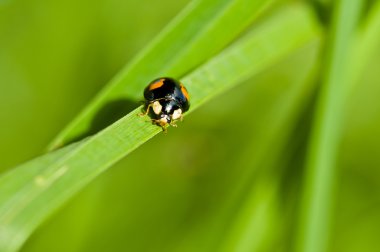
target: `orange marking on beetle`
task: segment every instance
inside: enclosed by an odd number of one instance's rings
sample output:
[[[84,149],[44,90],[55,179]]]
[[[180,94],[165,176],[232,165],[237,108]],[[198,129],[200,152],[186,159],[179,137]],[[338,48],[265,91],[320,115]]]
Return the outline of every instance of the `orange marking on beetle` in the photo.
[[[189,99],[189,95],[187,90],[183,85],[181,82],[180,87],[182,92],[186,98],[188,101]]]
[[[153,90],[161,87],[161,85],[162,87],[164,83],[164,79],[160,79],[160,80],[154,83],[149,86],[149,90]]]

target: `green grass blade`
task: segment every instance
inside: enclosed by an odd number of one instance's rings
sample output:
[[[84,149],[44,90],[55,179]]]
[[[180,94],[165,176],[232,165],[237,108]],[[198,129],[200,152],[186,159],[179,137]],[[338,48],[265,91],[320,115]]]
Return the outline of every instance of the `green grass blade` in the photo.
[[[124,98],[133,101],[138,101],[142,99],[142,90],[151,80],[161,76],[171,76],[179,78],[218,52],[237,37],[273,0],[260,0],[256,1],[246,0],[223,0],[219,1],[209,0],[195,0],[190,3],[160,34],[150,45],[119,73],[93,101],[51,144],[51,148],[55,148],[64,144],[86,131],[90,126],[92,120],[97,111],[108,102],[117,99]]]
[[[350,57],[352,58],[350,66],[350,70],[348,72],[350,75],[348,83],[351,85],[347,93],[348,96],[352,88],[354,88],[364,70],[364,69],[370,58],[373,54],[377,48],[380,41],[380,3],[378,0],[372,8],[369,13],[365,21],[359,31],[354,46],[353,55],[352,53]]]
[[[161,131],[159,127],[146,122],[147,118],[136,117],[141,108],[137,108],[126,116],[92,137],[74,146],[68,146],[64,149],[41,158],[44,162],[36,160],[22,167],[17,167],[1,179],[8,181],[8,183],[0,183],[0,192],[3,192],[0,211],[0,251],[16,251],[40,223],[71,196],[113,164]],[[308,10],[300,6],[287,9],[272,18],[190,74],[183,78],[193,98],[190,113],[204,102],[250,77],[259,71],[277,62],[308,42],[318,37],[318,30]],[[29,174],[24,177],[20,169]]]
[[[329,226],[334,190],[336,183],[336,159],[338,151],[344,108],[344,104],[345,96],[349,87],[347,80],[348,61],[353,40],[356,23],[360,13],[362,1],[339,0],[335,4],[332,27],[330,37],[327,46],[327,52],[325,60],[325,66],[321,89],[319,96],[310,143],[308,157],[306,164],[306,171],[304,183],[304,193],[301,205],[301,212],[300,221],[296,245],[297,251],[308,252],[317,252],[326,251],[328,242],[329,232]]]
[[[267,240],[275,240],[282,230],[282,225],[281,221],[285,219],[284,214],[281,207],[276,205],[277,197],[284,197],[281,185],[281,180],[287,163],[291,163],[289,151],[289,141],[294,145],[295,140],[292,134],[304,111],[304,106],[311,100],[316,88],[315,80],[318,67],[316,63],[319,50],[315,50],[311,62],[297,69],[302,71],[299,75],[298,79],[294,79],[292,86],[287,88],[286,92],[283,91],[281,99],[279,99],[273,112],[266,107],[268,114],[273,114],[265,131],[251,139],[251,146],[242,151],[241,158],[235,167],[248,167],[242,175],[234,194],[224,196],[232,200],[227,204],[234,207],[228,210],[228,217],[223,216],[223,220],[229,219],[230,225],[226,229],[226,234],[221,245],[222,251],[272,251],[271,247],[276,246]],[[311,53],[310,47],[302,50],[303,54]],[[260,146],[259,150],[254,151],[254,144]],[[272,245],[265,245],[267,243]]]
[[[4,174],[0,178],[1,191],[0,198],[0,202],[5,202],[9,195],[13,192],[14,188],[19,188],[23,186],[26,181],[30,181],[34,179],[36,174],[44,171],[45,167],[56,161],[56,160],[65,155],[77,147],[79,143],[75,143],[68,146],[53,152],[49,153],[17,167],[18,168]],[[0,212],[5,206],[3,203],[0,207]],[[14,179],[19,178],[21,179]]]

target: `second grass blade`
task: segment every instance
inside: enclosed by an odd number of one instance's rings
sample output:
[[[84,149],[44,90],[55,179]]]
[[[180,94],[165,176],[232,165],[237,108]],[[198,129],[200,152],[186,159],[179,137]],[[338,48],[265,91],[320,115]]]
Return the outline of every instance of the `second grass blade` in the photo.
[[[351,50],[356,27],[360,13],[362,1],[339,0],[334,3],[334,8],[333,20],[326,49],[326,55],[324,61],[325,68],[322,74],[322,79],[321,88],[316,106],[316,110],[313,123],[306,164],[303,196],[301,204],[301,211],[299,228],[296,243],[296,251],[303,252],[322,252],[328,250],[328,244],[331,216],[331,212],[333,204],[334,190],[336,185],[337,161],[338,150],[340,141],[346,94],[351,85],[346,84],[351,80],[347,79],[349,66],[348,62]]]

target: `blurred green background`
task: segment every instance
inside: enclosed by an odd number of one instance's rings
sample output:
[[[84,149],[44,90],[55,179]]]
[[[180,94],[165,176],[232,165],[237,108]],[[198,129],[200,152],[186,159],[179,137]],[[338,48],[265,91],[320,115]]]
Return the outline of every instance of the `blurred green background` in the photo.
[[[317,71],[321,54],[321,43],[311,43],[243,84],[216,98],[186,118],[178,129],[170,128],[168,133],[157,136],[100,176],[45,222],[26,243],[21,251],[256,251],[291,251],[294,245],[304,163],[319,76]],[[189,1],[107,0],[89,1],[1,0],[0,6],[0,173],[44,152],[50,141],[137,52],[146,46]],[[371,57],[347,103],[343,135],[339,150],[339,170],[334,207],[329,251],[378,251],[380,247],[380,120],[380,48]],[[321,1],[320,9],[311,4],[324,17],[329,15],[329,1]],[[376,1],[367,1],[363,19]],[[254,236],[245,237],[248,232]]]

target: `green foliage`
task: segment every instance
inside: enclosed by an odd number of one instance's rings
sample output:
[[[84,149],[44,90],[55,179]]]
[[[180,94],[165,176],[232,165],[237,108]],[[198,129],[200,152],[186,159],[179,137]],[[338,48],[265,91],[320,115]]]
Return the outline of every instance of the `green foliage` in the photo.
[[[342,132],[342,126],[346,95],[350,87],[350,79],[347,78],[349,54],[352,47],[354,37],[354,33],[359,17],[361,9],[361,1],[340,1],[336,2],[336,8],[333,14],[331,33],[327,42],[326,49],[326,54],[324,59],[325,67],[321,77],[322,82],[316,108],[309,146],[308,156],[306,161],[304,189],[301,210],[299,237],[297,240],[298,251],[318,252],[327,250],[332,205],[337,174],[336,166],[338,150]]]
[[[52,148],[61,145],[84,131],[89,127],[91,119],[99,108],[108,101],[119,98],[126,98],[137,102],[141,97],[141,88],[158,76],[168,76],[181,77],[187,72],[206,60],[219,51],[239,35],[255,18],[270,1],[260,0],[261,1],[240,0],[236,1],[226,0],[221,1],[192,1],[140,55],[114,78],[111,82],[105,89],[77,118],[53,143]]]
[[[360,6],[365,1],[318,1],[294,4],[289,1],[195,0],[185,6],[184,1],[164,1],[157,2],[131,1],[77,2],[53,3],[40,0],[27,4],[16,1],[0,2],[0,57],[0,96],[5,107],[0,107],[0,117],[5,127],[0,132],[3,170],[20,161],[39,154],[55,134],[87,103],[85,107],[54,140],[49,149],[65,146],[10,169],[0,176],[0,251],[187,251],[372,251],[376,244],[380,217],[376,205],[380,174],[374,168],[380,165],[378,149],[380,130],[377,73],[380,58],[371,55],[380,53],[377,49],[380,42],[380,3],[368,1],[360,20]],[[160,134],[162,129],[149,123],[149,118],[135,116],[143,109],[138,104],[146,83],[159,76],[171,76],[181,79],[191,94],[191,108],[177,130],[169,127],[168,134]],[[91,101],[87,102],[108,79],[112,79]],[[125,60],[138,51],[137,56],[122,68]],[[366,84],[355,85],[359,80]]]
[[[120,120],[76,147],[66,147],[61,154],[51,153],[39,160],[38,159],[7,174],[0,183],[3,194],[1,199],[0,220],[3,231],[1,246],[4,251],[13,251],[26,239],[28,234],[54,209],[65,201],[71,195],[111,165],[161,131],[159,127],[150,124],[136,116],[141,110],[141,106]],[[283,11],[270,22],[265,23],[211,60],[183,79],[193,97],[192,102],[192,111],[210,98],[250,77],[258,71],[277,61],[297,48],[316,37],[313,29],[312,20],[303,8]],[[304,24],[297,29],[292,30],[288,39],[283,39],[281,44],[276,51],[267,51],[260,49],[266,46],[270,46],[281,39],[277,37],[281,31],[293,26],[298,23]],[[257,64],[252,64],[252,60],[258,60]]]

